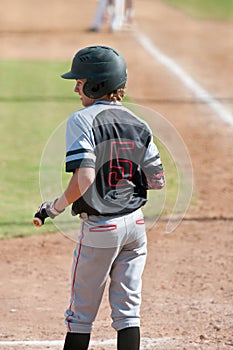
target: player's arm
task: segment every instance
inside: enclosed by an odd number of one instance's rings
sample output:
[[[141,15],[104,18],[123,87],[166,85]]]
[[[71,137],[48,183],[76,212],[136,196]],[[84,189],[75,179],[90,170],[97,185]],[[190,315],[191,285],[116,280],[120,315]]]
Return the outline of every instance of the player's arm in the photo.
[[[163,169],[161,164],[160,166],[156,166],[153,174],[146,174],[147,182],[147,189],[149,190],[153,189],[154,190],[162,189],[165,185],[165,181]]]
[[[81,197],[91,185],[94,181],[95,177],[95,172],[94,168],[82,167],[83,168],[78,168],[74,170],[73,174],[69,183],[66,189],[62,195],[58,198],[51,202],[44,202],[39,208],[34,217],[33,222],[35,226],[40,226],[44,224],[44,220],[48,217],[53,219],[64,211],[66,207]]]
[[[67,187],[63,194],[62,194],[60,198],[57,199],[54,205],[55,209],[60,212],[64,210],[64,209],[82,196],[95,180],[95,168],[84,167],[83,168],[79,168],[75,170]]]
[[[92,138],[92,131],[91,127],[87,127],[86,120],[81,114],[74,113],[67,121],[66,134],[66,171],[74,173],[73,174],[67,188],[60,198],[55,202],[55,209],[62,210],[82,196],[94,181],[95,177],[95,161],[94,146]]]
[[[51,202],[46,202],[41,205],[38,210],[33,221],[35,225],[39,226],[43,224],[45,218],[49,216],[52,219],[63,212],[67,206],[74,202],[82,196],[94,181],[95,177],[95,156],[91,136],[91,129],[86,130],[82,122],[85,121],[81,119],[81,115],[74,114],[67,120],[66,140],[67,144],[66,163],[66,171],[72,173],[71,179],[64,193],[58,198]]]
[[[154,190],[162,189],[165,185],[165,180],[163,167],[157,147],[154,143],[152,137],[151,137],[147,148],[145,153],[144,160],[142,165],[142,169],[144,173],[146,178],[147,188],[149,190],[153,189]]]

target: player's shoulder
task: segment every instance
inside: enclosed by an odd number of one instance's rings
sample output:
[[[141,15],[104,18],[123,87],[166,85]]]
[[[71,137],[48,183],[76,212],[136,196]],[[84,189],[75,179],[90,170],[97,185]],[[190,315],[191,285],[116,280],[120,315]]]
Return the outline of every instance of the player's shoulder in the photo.
[[[89,106],[89,107],[82,108],[74,112],[68,117],[67,124],[72,124],[77,126],[81,128],[89,128],[92,126],[94,118],[96,113],[92,107],[93,106]]]
[[[139,113],[140,114],[137,110],[137,108],[135,108],[133,104],[129,106],[127,104],[122,106],[123,111],[126,111],[124,112],[128,114],[126,115],[125,115],[130,122],[134,125],[148,131],[150,134],[151,132],[151,130],[149,124],[141,117],[139,117]]]
[[[100,101],[98,102],[92,106],[94,111],[95,111],[95,117],[105,118],[110,120],[114,119],[115,122],[119,122],[124,124],[128,122],[130,122],[138,126],[149,129],[149,125],[141,118],[137,115],[137,111],[135,112],[134,113],[133,103],[132,106],[132,110],[129,105],[128,107],[129,104],[125,104],[120,102],[114,102]]]
[[[98,101],[92,105],[88,106],[76,111],[68,117],[68,122],[73,124],[73,123],[81,127],[87,127],[85,128],[91,127],[97,123],[108,123],[117,122],[123,124],[128,124],[139,127],[151,133],[150,128],[147,122],[140,117],[132,110],[128,106],[118,102],[114,103],[109,102],[105,101]]]
[[[68,120],[72,120],[78,122],[87,121],[92,122],[97,115],[104,109],[105,109],[105,106],[101,104],[92,104],[92,105],[82,108],[74,112],[69,116]]]

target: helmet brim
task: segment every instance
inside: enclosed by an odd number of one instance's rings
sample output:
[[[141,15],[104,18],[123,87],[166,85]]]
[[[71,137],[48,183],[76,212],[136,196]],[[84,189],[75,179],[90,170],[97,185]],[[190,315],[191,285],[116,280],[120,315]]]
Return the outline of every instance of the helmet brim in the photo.
[[[62,78],[65,79],[77,79],[77,75],[75,75],[72,71],[68,71],[70,72],[67,72],[61,75]]]

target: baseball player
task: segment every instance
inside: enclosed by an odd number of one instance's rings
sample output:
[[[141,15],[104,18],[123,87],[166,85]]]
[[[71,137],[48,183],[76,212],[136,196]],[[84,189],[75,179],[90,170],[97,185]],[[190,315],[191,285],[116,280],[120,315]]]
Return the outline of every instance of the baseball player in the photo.
[[[70,303],[65,313],[65,322],[68,327],[63,350],[87,350],[94,321],[96,317],[107,281],[109,278],[109,300],[111,308],[112,327],[117,331],[117,350],[138,350],[140,346],[140,313],[142,277],[147,254],[145,225],[141,207],[147,203],[147,190],[152,189],[161,189],[164,185],[163,169],[157,147],[153,141],[152,133],[148,125],[131,111],[123,106],[121,102],[125,95],[125,87],[127,79],[126,61],[119,52],[108,46],[92,46],[79,50],[74,57],[70,71],[61,76],[65,79],[74,79],[76,83],[74,91],[80,96],[84,108],[75,112],[68,118],[66,134],[66,171],[72,174],[70,182],[62,195],[53,201],[43,203],[35,216],[43,220],[48,216],[53,218],[63,212],[68,205],[72,204],[72,215],[79,215],[81,222],[80,235],[74,253],[72,273]]]
[[[124,22],[125,26],[129,27],[130,28],[133,22],[134,14],[133,4],[133,0],[125,0],[125,7]]]
[[[98,3],[93,21],[92,27],[89,29],[88,30],[88,31],[93,32],[98,32],[103,22],[106,15],[109,4],[109,0],[99,0]]]
[[[124,20],[125,4],[125,0],[115,0],[114,2],[112,18],[110,23],[111,31],[114,32],[121,30]]]
[[[98,3],[93,21],[91,28],[88,29],[89,32],[98,32],[100,29],[107,15],[108,18],[110,30],[111,32],[115,32],[120,30],[123,24],[124,19],[125,5],[125,0],[99,0]]]

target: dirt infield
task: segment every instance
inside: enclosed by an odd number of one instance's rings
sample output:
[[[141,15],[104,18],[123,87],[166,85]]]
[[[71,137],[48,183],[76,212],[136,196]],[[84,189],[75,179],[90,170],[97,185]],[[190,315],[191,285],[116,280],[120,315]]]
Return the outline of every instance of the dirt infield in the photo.
[[[157,111],[165,116],[181,135],[188,149],[192,161],[194,173],[194,189],[198,202],[189,209],[183,221],[172,235],[163,234],[166,222],[161,220],[148,234],[149,246],[148,258],[143,280],[142,327],[142,337],[153,339],[168,339],[163,344],[152,342],[146,348],[168,350],[181,349],[233,349],[233,263],[232,196],[233,184],[232,129],[215,114],[209,105],[199,101],[175,76],[147,53],[137,41],[137,32],[144,33],[163,52],[177,62],[225,107],[232,112],[233,83],[232,68],[232,39],[230,32],[232,23],[194,20],[156,0],[136,0],[136,16],[135,31],[124,31],[115,34],[109,33],[106,25],[100,33],[87,33],[86,29],[90,26],[95,6],[95,1],[70,0],[68,5],[63,0],[37,2],[29,0],[21,0],[20,4],[2,0],[4,11],[1,15],[0,43],[1,47],[0,58],[61,59],[69,60],[77,49],[92,44],[105,44],[118,48],[127,59],[129,72],[128,93],[135,101]],[[70,273],[74,243],[59,233],[37,237],[1,241],[0,268],[0,341],[27,340],[62,340],[66,332],[63,319],[63,313],[69,302]],[[110,313],[106,292],[94,328],[92,339],[112,339],[116,336],[110,325]],[[110,346],[92,345],[92,349],[114,349]],[[0,345],[1,350],[11,349],[9,345]],[[30,349],[24,345],[16,349]]]

